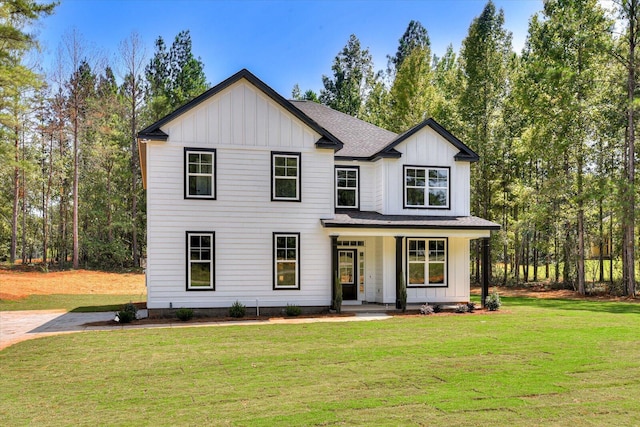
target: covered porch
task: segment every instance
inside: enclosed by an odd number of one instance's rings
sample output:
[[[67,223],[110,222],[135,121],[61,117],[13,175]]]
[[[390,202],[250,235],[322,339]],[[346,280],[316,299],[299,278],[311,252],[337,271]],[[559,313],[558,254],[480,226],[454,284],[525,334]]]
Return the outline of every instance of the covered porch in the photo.
[[[347,310],[366,305],[368,310],[384,311],[400,307],[401,288],[406,285],[408,306],[419,306],[425,303],[452,304],[468,302],[470,298],[470,240],[483,239],[483,271],[488,272],[490,231],[499,229],[499,225],[476,217],[436,217],[397,215],[382,215],[375,212],[358,212],[338,213],[333,219],[322,220],[322,224],[329,234],[331,242],[332,276],[332,301],[334,300],[337,280],[342,290],[343,308]],[[488,293],[488,277],[483,273],[483,304]]]

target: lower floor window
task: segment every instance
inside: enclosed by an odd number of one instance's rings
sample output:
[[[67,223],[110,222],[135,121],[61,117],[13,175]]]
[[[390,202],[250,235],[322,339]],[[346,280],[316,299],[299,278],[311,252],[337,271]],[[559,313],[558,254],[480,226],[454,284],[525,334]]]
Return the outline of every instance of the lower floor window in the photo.
[[[407,254],[408,274],[407,287],[434,286],[446,286],[447,278],[447,239],[413,239],[411,238],[407,240]]]
[[[299,276],[300,267],[299,262],[299,233],[274,233],[273,237],[274,263],[274,289],[300,289]]]
[[[187,290],[214,290],[214,232],[187,232]]]

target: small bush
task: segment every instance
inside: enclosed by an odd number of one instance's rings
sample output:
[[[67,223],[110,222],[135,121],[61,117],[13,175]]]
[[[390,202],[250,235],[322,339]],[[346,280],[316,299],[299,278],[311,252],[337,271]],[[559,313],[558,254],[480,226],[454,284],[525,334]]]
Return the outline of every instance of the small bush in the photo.
[[[137,312],[137,308],[132,302],[125,304],[121,310],[117,312],[115,320],[121,323],[129,323],[138,318],[136,316]]]
[[[469,313],[473,313],[474,312],[476,308],[475,303],[471,302],[469,302],[465,305],[467,306],[467,310]]]
[[[491,311],[498,311],[502,304],[498,293],[494,290],[486,299],[485,305],[488,310]]]
[[[455,312],[458,313],[467,313],[468,309],[468,308],[467,304],[458,304],[455,309]]]
[[[243,304],[236,300],[230,308],[229,313],[230,316],[236,318],[240,318],[244,317],[246,312],[246,308]]]
[[[188,321],[192,319],[194,314],[192,309],[188,308],[181,308],[176,311],[176,315],[179,320],[184,321]]]
[[[435,313],[440,313],[442,310],[442,306],[439,304],[435,304],[432,306],[434,314]]]
[[[434,308],[426,303],[420,307],[420,314],[423,315],[430,315],[434,313]]]
[[[302,311],[300,307],[296,305],[291,305],[287,304],[286,311],[286,315],[289,316],[298,316],[300,315]]]

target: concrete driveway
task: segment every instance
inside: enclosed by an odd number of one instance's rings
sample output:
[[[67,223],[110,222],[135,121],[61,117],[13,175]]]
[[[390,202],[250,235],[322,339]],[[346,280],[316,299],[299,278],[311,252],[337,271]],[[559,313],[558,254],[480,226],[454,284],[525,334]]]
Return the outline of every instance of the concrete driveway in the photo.
[[[31,311],[0,311],[0,350],[22,341],[46,336],[95,330],[108,330],[162,327],[166,328],[187,327],[220,326],[268,324],[299,323],[336,322],[364,321],[389,319],[391,317],[383,313],[357,313],[351,317],[287,318],[276,318],[265,320],[218,321],[204,322],[184,322],[176,321],[171,323],[151,324],[140,324],[132,323],[124,325],[104,326],[84,326],[89,323],[109,321],[114,318],[114,312],[81,313],[67,312],[63,310],[33,310]],[[137,314],[141,317],[147,317],[147,310],[139,310]]]

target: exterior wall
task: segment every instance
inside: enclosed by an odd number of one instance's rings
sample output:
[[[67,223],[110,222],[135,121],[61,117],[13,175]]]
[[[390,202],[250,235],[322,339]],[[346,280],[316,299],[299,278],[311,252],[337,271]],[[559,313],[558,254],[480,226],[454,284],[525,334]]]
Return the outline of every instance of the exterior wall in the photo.
[[[382,209],[381,213],[386,214],[455,216],[470,216],[470,163],[465,161],[458,162],[453,159],[459,150],[427,126],[394,148],[403,154],[400,159],[381,159],[381,183],[385,197],[381,198]],[[403,209],[404,186],[403,165],[446,167],[450,167],[450,209]]]
[[[255,306],[257,299],[260,306],[283,306],[288,303],[304,306],[329,306],[331,297],[331,271],[330,238],[318,219],[333,216],[333,187],[326,184],[333,182],[333,150],[317,149],[314,145],[319,136],[261,92],[242,79],[204,103],[167,124],[163,129],[169,136],[167,143],[150,143],[148,147],[147,195],[148,227],[148,256],[147,275],[149,308],[188,307],[228,307],[237,300],[248,306]],[[215,231],[215,291],[186,291],[186,231]],[[217,200],[184,199],[184,148],[216,148]],[[300,290],[273,290],[273,232],[300,232]],[[301,202],[271,201],[271,150],[301,152]]]

